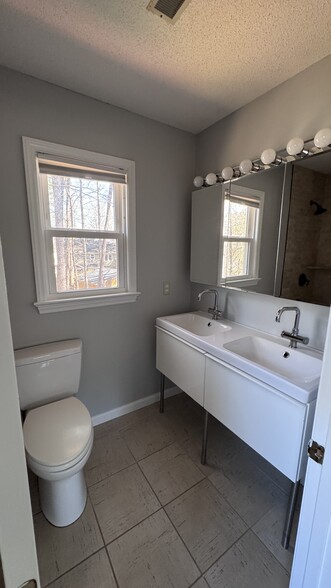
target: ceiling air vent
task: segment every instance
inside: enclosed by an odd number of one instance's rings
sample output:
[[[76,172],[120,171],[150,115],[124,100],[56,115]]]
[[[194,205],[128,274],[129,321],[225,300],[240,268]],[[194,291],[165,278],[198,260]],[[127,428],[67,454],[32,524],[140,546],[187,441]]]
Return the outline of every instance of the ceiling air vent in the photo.
[[[146,8],[155,14],[168,21],[173,23],[177,21],[180,16],[190,1],[191,0],[151,0]]]

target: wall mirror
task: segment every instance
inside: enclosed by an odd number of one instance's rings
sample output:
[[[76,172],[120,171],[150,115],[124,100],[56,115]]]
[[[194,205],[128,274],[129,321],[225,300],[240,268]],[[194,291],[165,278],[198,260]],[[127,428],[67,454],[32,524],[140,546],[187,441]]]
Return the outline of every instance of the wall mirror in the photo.
[[[264,201],[259,258],[259,280],[253,285],[242,288],[246,290],[322,305],[330,305],[331,301],[331,150],[290,162],[283,166],[276,166],[259,173],[247,175],[231,181],[228,185],[229,192],[235,196],[239,189],[258,190],[264,193]],[[228,276],[223,283],[227,288],[235,285]]]

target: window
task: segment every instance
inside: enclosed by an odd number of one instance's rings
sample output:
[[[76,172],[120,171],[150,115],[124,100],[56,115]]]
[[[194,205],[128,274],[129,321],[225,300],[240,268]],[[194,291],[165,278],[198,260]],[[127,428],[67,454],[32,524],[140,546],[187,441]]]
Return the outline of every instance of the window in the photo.
[[[232,183],[230,192],[226,193],[223,202],[222,235],[221,243],[222,253],[220,257],[222,265],[221,271],[222,283],[237,285],[256,285],[259,279],[258,274],[264,194],[260,191],[240,187]]]
[[[135,225],[134,162],[113,157],[23,137],[24,156],[37,294],[37,306],[40,313],[135,301],[139,294],[136,290]]]

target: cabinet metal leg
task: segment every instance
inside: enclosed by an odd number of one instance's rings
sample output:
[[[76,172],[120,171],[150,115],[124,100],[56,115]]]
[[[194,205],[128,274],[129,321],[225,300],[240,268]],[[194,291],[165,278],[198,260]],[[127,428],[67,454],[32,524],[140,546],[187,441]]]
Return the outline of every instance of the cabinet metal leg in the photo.
[[[163,413],[164,411],[164,400],[165,382],[165,378],[164,374],[161,373],[161,377],[160,392],[160,413]]]
[[[298,495],[299,488],[300,484],[300,480],[292,484],[291,490],[289,498],[288,503],[286,518],[283,532],[282,541],[282,545],[284,549],[288,549],[289,545],[293,521]]]
[[[203,440],[202,445],[201,460],[201,464],[204,465],[206,464],[207,441],[208,439],[208,421],[209,413],[205,410],[204,423]]]

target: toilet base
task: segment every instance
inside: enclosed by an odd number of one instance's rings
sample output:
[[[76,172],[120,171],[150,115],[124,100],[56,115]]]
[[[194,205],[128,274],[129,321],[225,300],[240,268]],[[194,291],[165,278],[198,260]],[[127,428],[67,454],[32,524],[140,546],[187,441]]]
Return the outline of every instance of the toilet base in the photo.
[[[87,491],[83,468],[74,475],[61,480],[49,481],[38,477],[41,510],[48,521],[55,526],[60,527],[64,527],[70,525],[80,517],[85,508],[87,496]]]

